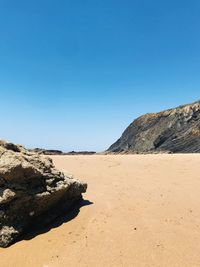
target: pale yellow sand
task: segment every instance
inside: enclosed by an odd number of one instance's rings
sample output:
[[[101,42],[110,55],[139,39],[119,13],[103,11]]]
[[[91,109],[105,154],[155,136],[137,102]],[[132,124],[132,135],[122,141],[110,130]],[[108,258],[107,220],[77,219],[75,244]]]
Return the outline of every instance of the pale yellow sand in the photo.
[[[88,182],[89,186],[84,198],[94,203],[81,208],[79,213],[74,219],[30,240],[22,241],[6,249],[0,249],[0,267],[57,267],[84,266],[115,267],[122,266],[127,267],[154,266],[161,267],[165,266],[170,267],[200,266],[200,155],[123,155],[119,156],[56,156],[52,158],[59,169],[67,171]]]

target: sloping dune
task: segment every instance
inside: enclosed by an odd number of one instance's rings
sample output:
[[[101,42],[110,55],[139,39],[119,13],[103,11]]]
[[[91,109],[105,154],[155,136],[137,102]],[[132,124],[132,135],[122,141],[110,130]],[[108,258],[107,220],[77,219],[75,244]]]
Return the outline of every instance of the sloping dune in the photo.
[[[84,196],[85,200],[70,214],[60,219],[48,228],[26,237],[21,241],[6,249],[0,249],[0,267],[68,267],[72,266],[105,267],[141,267],[150,267],[154,266],[159,267],[189,267],[200,266],[200,154],[192,155],[115,155],[75,156],[53,156],[56,167],[69,173],[73,174],[88,183],[88,190]]]

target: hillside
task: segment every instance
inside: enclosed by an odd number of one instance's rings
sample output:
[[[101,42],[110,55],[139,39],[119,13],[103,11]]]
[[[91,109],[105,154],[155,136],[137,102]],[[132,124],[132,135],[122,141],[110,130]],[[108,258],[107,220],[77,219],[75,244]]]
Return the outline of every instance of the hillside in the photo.
[[[149,113],[138,118],[132,122],[124,132],[120,138],[114,144],[109,147],[108,152],[114,152],[121,153],[119,152],[142,153],[154,153],[158,152],[173,153],[194,153],[200,152],[200,101],[190,104],[182,106],[157,113]]]

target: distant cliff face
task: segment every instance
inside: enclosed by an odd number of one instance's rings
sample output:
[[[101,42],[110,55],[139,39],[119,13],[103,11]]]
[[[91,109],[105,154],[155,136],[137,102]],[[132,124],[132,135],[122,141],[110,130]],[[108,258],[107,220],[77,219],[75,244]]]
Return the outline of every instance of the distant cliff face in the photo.
[[[200,101],[192,104],[177,107],[179,108],[172,109],[157,113],[147,114],[138,118],[129,125],[122,135],[120,139],[115,142],[108,150],[110,152],[119,152],[146,153],[164,152],[169,153],[189,153],[200,152]]]

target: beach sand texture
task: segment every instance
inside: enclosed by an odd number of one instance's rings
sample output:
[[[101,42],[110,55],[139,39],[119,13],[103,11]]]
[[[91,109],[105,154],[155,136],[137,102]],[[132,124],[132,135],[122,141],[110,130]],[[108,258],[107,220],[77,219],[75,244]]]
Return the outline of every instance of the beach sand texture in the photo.
[[[88,183],[88,189],[81,207],[77,208],[66,217],[62,218],[53,224],[51,229],[47,229],[35,236],[30,236],[6,249],[0,249],[0,267],[87,267],[153,267],[191,267],[200,266],[200,155],[196,154],[190,155],[105,155],[83,156],[52,156],[57,168],[72,174]]]

